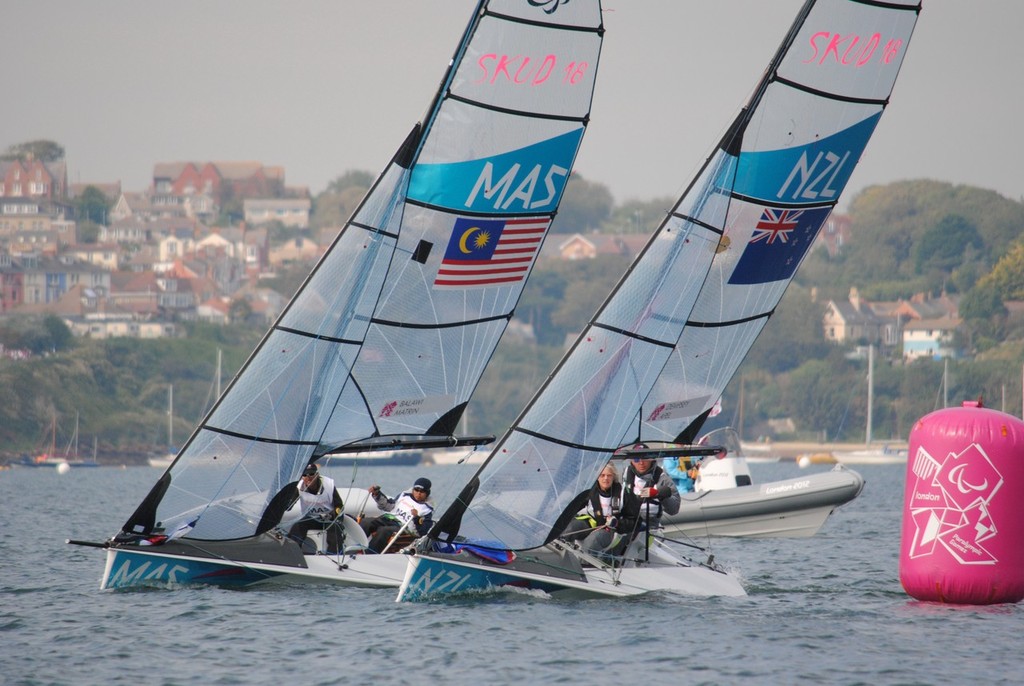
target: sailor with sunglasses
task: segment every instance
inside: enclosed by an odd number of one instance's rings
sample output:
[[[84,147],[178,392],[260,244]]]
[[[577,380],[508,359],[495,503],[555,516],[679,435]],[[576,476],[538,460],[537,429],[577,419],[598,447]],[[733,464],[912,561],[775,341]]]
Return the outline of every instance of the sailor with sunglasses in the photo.
[[[370,486],[369,491],[378,507],[384,514],[360,523],[369,538],[369,549],[379,553],[385,549],[393,536],[398,533],[410,533],[416,535],[426,534],[432,524],[433,506],[428,502],[431,486],[431,480],[422,477],[417,479],[411,489],[403,492],[395,498],[389,498],[383,493],[378,485]]]

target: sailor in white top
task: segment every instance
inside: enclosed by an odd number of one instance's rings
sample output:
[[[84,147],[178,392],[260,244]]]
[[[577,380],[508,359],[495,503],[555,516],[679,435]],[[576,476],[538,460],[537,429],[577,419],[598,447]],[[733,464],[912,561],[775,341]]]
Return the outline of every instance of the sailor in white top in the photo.
[[[369,548],[377,552],[382,552],[395,534],[402,532],[423,535],[428,531],[432,523],[433,507],[428,501],[431,487],[430,479],[418,478],[411,489],[392,499],[383,494],[379,486],[371,486],[369,490],[379,508],[384,514],[361,524],[369,539]]]
[[[289,531],[289,535],[303,546],[305,552],[314,552],[306,541],[308,531],[312,529],[327,529],[327,539],[328,552],[336,552],[340,545],[340,526],[331,526],[343,509],[343,501],[335,486],[334,480],[329,477],[321,475],[316,464],[311,462],[305,469],[298,485],[298,498],[300,502],[302,517]]]

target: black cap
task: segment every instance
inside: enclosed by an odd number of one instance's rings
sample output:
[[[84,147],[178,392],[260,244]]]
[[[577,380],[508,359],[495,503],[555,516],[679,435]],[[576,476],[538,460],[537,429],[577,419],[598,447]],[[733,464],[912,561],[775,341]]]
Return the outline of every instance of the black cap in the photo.
[[[431,490],[432,485],[430,479],[420,477],[414,482],[413,489],[421,489],[429,494]]]
[[[318,472],[318,466],[314,463],[310,463],[312,464],[307,465],[302,474],[304,476],[315,476]]]

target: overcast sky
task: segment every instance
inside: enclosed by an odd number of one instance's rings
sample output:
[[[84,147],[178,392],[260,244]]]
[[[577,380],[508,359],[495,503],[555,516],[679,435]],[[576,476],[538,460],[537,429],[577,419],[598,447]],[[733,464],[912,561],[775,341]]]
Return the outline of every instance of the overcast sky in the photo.
[[[150,2],[135,0],[31,0],[5,3],[0,18],[0,149],[29,140],[51,139],[66,147],[70,182],[122,182],[124,190],[141,191],[149,186],[157,162],[254,160],[285,167],[287,184],[321,192],[332,179],[353,168],[377,174],[427,108],[475,2],[471,0],[242,0]],[[678,196],[747,97],[802,4],[802,0],[605,0],[605,36],[592,117],[575,170],[584,177],[608,185],[617,201]],[[1024,21],[1023,0],[926,0],[889,107],[848,187],[843,203],[866,186],[909,178],[926,178],[981,186],[1020,201],[1024,195],[1024,137],[1021,133],[1024,93],[1019,45]]]

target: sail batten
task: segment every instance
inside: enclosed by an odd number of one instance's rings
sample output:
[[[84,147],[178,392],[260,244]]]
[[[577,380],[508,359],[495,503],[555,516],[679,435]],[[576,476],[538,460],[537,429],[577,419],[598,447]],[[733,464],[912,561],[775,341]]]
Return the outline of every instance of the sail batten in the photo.
[[[123,530],[136,535],[188,526],[187,537],[205,540],[241,539],[268,525],[264,512],[310,461],[333,449],[389,449],[397,443],[455,445],[477,440],[451,436],[515,310],[557,210],[589,119],[603,32],[599,0],[538,6],[521,0],[479,0],[422,123],[416,125],[249,359],[183,448],[160,492],[154,491]]]

